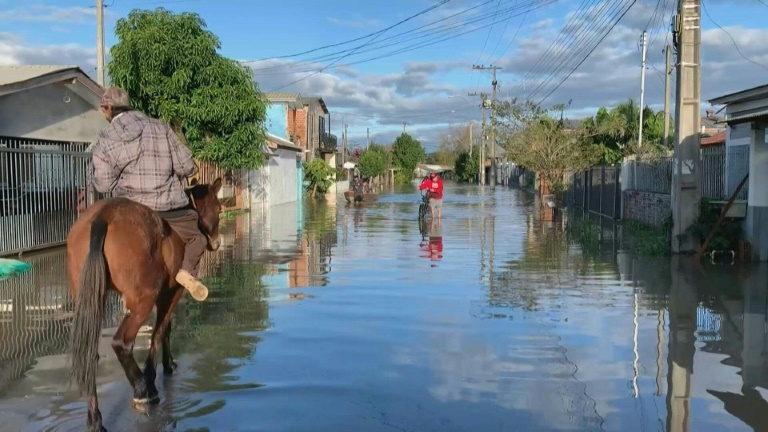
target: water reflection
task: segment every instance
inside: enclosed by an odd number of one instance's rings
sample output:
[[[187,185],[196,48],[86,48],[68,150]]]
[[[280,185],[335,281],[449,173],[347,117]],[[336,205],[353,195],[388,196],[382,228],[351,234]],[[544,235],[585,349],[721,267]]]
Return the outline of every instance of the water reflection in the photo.
[[[418,195],[410,187],[380,195],[377,201],[354,207],[332,201],[309,200],[301,211],[293,204],[242,214],[224,222],[221,252],[206,255],[202,271],[212,291],[206,303],[184,302],[175,314],[172,343],[179,369],[177,375],[157,379],[163,402],[143,417],[128,409],[131,393],[108,343],[122,312],[119,301],[108,307],[98,381],[106,422],[116,431],[194,430],[321,431],[350,430],[535,431],[743,431],[768,429],[766,344],[768,265],[696,266],[687,258],[651,259],[634,256],[622,247],[621,228],[604,220],[598,224],[597,242],[587,248],[571,241],[561,222],[543,222],[529,195],[500,188],[495,191],[448,183],[442,227],[416,222]],[[81,430],[85,413],[83,401],[66,389],[64,353],[71,309],[64,281],[63,254],[56,252],[36,258],[35,272],[0,288],[0,431]],[[142,360],[149,344],[147,327],[137,343],[136,356]]]

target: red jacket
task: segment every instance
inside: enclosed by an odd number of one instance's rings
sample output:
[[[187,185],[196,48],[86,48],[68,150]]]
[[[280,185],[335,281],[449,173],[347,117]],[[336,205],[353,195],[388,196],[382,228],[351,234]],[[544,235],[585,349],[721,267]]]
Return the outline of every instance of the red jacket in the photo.
[[[419,187],[419,190],[429,189],[430,197],[434,199],[443,199],[443,182],[441,178],[437,177],[434,182],[431,178],[426,178]]]

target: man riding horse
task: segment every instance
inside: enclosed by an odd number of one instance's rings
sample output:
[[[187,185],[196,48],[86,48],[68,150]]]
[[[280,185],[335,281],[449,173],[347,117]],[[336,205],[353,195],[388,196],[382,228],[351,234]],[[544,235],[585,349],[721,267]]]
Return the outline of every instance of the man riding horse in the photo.
[[[199,263],[207,247],[208,240],[199,228],[199,215],[191,205],[190,200],[180,180],[193,175],[198,171],[191,153],[178,139],[174,131],[164,123],[132,109],[127,91],[112,86],[104,91],[100,104],[100,110],[110,125],[101,134],[92,152],[92,161],[94,169],[93,183],[96,190],[102,193],[110,193],[117,197],[124,197],[145,205],[154,211],[172,227],[186,245],[181,270],[175,275],[175,280],[186,289],[195,300],[202,301],[208,297],[208,290],[197,278]]]

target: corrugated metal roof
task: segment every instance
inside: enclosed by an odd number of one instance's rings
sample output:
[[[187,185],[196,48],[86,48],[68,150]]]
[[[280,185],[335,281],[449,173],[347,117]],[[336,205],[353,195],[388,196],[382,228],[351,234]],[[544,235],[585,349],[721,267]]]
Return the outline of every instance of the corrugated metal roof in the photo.
[[[750,122],[757,118],[764,117],[768,117],[768,109],[767,109],[747,114],[733,116],[727,119],[725,123],[732,124],[736,124]]]
[[[2,65],[0,68],[0,86],[18,83],[37,78],[54,73],[72,69],[77,69],[77,66],[47,65],[18,65],[12,66]]]
[[[273,101],[292,101],[297,100],[301,97],[299,93],[291,92],[272,92],[270,93],[264,93],[268,100]]]

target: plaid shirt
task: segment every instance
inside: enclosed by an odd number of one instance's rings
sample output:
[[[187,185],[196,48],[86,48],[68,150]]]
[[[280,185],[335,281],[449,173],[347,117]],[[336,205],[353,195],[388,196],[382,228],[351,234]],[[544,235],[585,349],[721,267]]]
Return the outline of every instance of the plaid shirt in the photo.
[[[188,206],[189,200],[181,183],[181,179],[193,175],[197,169],[190,151],[180,143],[172,129],[163,122],[153,119],[138,111],[129,111],[120,114],[113,119],[110,125],[101,133],[98,141],[92,148],[92,161],[94,170],[93,183],[97,191],[127,198],[145,205],[156,211],[166,211]]]

